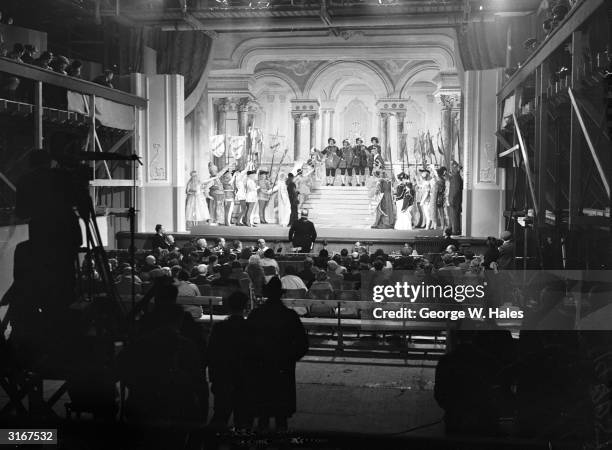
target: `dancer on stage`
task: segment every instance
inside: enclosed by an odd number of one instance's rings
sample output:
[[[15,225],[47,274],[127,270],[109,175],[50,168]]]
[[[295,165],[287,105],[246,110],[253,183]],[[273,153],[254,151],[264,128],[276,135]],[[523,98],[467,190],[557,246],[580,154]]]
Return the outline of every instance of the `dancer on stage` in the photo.
[[[190,179],[187,184],[186,189],[186,214],[187,227],[190,228],[194,226],[199,222],[204,221],[209,221],[210,217],[204,194],[202,188],[202,184],[196,171],[192,171],[190,174]]]
[[[236,226],[247,226],[246,215],[247,211],[246,200],[246,185],[247,169],[244,170],[235,174],[234,182],[235,190],[235,200],[239,205],[239,209],[238,216],[236,220]]]
[[[382,155],[380,146],[376,146],[371,149],[373,153],[373,166],[374,170],[378,170],[380,171],[385,170],[385,163]]]
[[[400,230],[413,230],[413,218],[412,214],[414,209],[415,193],[414,188],[407,173],[401,172],[397,177],[399,183],[396,188],[395,196],[396,204],[397,218],[395,224],[395,229]]]
[[[307,163],[314,168],[315,178],[317,182],[317,185],[325,179],[325,168],[324,159],[321,153],[318,149],[313,147],[310,152],[310,157]]]
[[[328,141],[328,145],[322,152],[322,154],[325,158],[325,162],[327,182],[326,185],[329,186],[334,184],[336,172],[339,162],[339,150],[334,139],[329,137]]]
[[[283,227],[288,226],[290,221],[291,211],[291,206],[287,189],[287,177],[282,170],[278,175],[278,180],[276,184],[272,190],[272,192],[277,192],[278,205],[277,209],[278,215],[278,224]]]
[[[435,193],[435,182],[437,181],[430,176],[431,172],[428,167],[420,170],[421,176],[420,188],[421,192],[420,193],[421,197],[420,204],[424,218],[423,225],[425,229],[434,229],[434,218],[436,210],[435,201],[433,196]]]
[[[391,183],[387,178],[385,172],[375,171],[374,174],[376,181],[375,200],[377,203],[375,214],[375,220],[371,228],[375,228],[384,229],[393,228],[395,223],[394,204]]]
[[[351,180],[353,171],[353,164],[354,156],[353,149],[351,148],[349,140],[345,139],[343,142],[343,146],[340,150],[340,161],[338,166],[341,172],[341,185],[345,186],[347,182],[346,174],[348,173],[348,185],[352,186]]]
[[[370,157],[369,152],[364,144],[362,139],[358,137],[356,140],[356,144],[353,148],[354,164],[357,163],[356,170],[356,177],[357,185],[362,184],[360,185],[365,186],[366,176],[366,169],[369,168],[370,172],[370,177],[372,174],[372,170],[369,164]]]
[[[211,223],[215,224],[219,223],[223,223],[224,209],[224,201],[225,195],[223,190],[223,186],[221,182],[220,177],[224,171],[228,170],[227,168],[223,169],[222,173],[219,173],[218,168],[213,164],[209,162],[209,171],[211,178],[207,181],[208,183],[212,182],[209,188],[209,193],[211,198],[210,207],[210,215]]]
[[[270,199],[272,191],[271,190],[271,183],[268,178],[268,170],[260,170],[259,172],[258,187],[259,185],[258,196],[259,216],[261,224],[267,224],[266,217],[266,209]]]

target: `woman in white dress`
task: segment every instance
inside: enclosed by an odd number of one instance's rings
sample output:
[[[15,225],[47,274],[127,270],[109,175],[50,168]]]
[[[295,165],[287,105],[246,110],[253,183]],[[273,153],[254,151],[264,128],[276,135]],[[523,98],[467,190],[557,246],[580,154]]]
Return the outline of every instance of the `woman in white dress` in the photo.
[[[278,205],[277,209],[278,213],[278,224],[284,227],[288,225],[290,218],[291,212],[291,208],[290,204],[289,197],[286,185],[286,175],[282,170],[278,175],[278,180],[276,184],[272,190],[272,192],[278,192]]]
[[[402,171],[397,177],[399,183],[396,188],[395,197],[397,212],[395,226],[394,228],[398,230],[413,230],[412,218],[412,214],[414,207],[414,200],[415,194],[413,186],[407,174]]]
[[[252,218],[255,206],[257,202],[257,194],[258,188],[256,180],[257,175],[257,171],[253,170],[251,171],[247,171],[246,186],[246,204],[247,208],[246,215],[247,227],[255,227]]]
[[[431,203],[432,185],[432,180],[429,169],[421,169],[420,172],[422,176],[421,182],[419,183],[420,189],[420,204],[424,218],[423,223],[425,229],[430,229],[433,224],[433,214],[435,211],[435,202],[433,206],[434,211],[432,211]],[[435,180],[433,180],[433,184],[435,187]]]
[[[209,221],[210,217],[204,194],[202,188],[202,184],[196,171],[192,171],[190,174],[190,179],[187,184],[186,189],[186,215],[187,227],[190,228],[194,226],[199,222],[204,221]]]

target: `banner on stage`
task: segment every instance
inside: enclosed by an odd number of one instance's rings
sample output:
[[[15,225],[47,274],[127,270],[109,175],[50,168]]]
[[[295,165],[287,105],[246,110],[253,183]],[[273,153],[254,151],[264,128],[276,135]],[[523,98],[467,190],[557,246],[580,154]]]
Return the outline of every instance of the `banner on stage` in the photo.
[[[214,135],[210,137],[211,151],[215,157],[222,157],[225,152],[225,135]]]
[[[243,156],[246,146],[246,136],[229,136],[228,138],[230,151],[233,156],[236,160],[241,158]]]

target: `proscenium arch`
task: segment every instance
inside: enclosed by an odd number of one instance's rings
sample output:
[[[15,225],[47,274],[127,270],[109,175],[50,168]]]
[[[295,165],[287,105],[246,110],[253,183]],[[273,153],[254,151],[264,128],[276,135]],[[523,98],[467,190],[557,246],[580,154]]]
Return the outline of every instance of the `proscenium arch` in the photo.
[[[365,61],[336,61],[323,65],[313,72],[306,83],[304,90],[304,98],[316,98],[315,91],[318,93],[322,100],[328,100],[333,99],[334,92],[339,91],[334,88],[341,84],[337,80],[346,79],[360,80],[370,88],[377,97],[382,98],[389,97],[393,91],[393,84],[384,72],[374,65]]]
[[[249,90],[254,93],[259,93],[263,89],[257,87],[268,81],[273,81],[287,86],[295,98],[301,98],[301,90],[294,80],[282,73],[272,70],[264,70],[254,74],[249,82]]]
[[[405,91],[416,82],[423,81],[434,83],[434,78],[438,75],[441,70],[439,66],[432,62],[428,61],[417,65],[411,68],[397,80],[395,94],[402,99],[408,95]]]

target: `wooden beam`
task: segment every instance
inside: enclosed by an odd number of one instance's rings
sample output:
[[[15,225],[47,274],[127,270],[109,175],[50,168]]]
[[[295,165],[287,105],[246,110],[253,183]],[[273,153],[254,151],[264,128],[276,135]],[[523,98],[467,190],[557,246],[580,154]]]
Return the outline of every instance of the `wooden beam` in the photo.
[[[19,77],[26,78],[57,86],[87,95],[95,95],[121,104],[135,106],[139,108],[146,108],[148,103],[147,99],[140,97],[115,89],[104,86],[91,82],[68,76],[28,64],[19,63],[10,59],[0,58],[0,72],[5,72]]]
[[[537,199],[534,187],[534,184],[531,171],[530,164],[527,151],[520,128],[517,120],[516,113],[513,113],[513,119],[521,151],[522,156],[524,161],[526,174],[534,208],[535,214],[537,217],[538,213],[538,208]]]
[[[34,120],[35,124],[35,140],[34,144],[36,149],[43,149],[43,116],[44,112],[43,101],[43,86],[41,81],[35,81],[35,108],[34,110],[35,116]]]
[[[545,42],[540,45],[523,63],[521,67],[509,78],[497,95],[499,101],[506,98],[535,71],[536,67],[540,66],[558,48],[568,39],[570,38],[573,32],[591,17],[606,0],[582,0],[576,4],[576,6],[570,10],[562,22],[554,29]]]
[[[568,91],[573,109],[585,139],[598,172],[607,194],[610,198],[610,186],[605,173],[603,167],[587,129],[579,107],[577,103],[572,89],[568,87]]]

